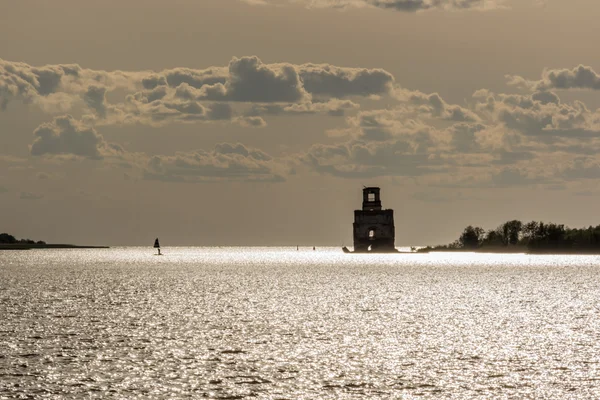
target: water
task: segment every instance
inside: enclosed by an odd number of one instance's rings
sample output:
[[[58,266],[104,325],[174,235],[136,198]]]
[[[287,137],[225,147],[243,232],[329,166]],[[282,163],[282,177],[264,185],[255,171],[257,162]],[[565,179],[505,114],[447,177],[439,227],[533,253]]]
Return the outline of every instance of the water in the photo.
[[[340,249],[301,250],[277,248],[166,248],[159,258],[151,248],[118,248],[99,250],[41,250],[0,252],[0,398],[213,398],[217,399],[476,398],[600,398],[600,257],[465,254],[381,255],[344,255]]]

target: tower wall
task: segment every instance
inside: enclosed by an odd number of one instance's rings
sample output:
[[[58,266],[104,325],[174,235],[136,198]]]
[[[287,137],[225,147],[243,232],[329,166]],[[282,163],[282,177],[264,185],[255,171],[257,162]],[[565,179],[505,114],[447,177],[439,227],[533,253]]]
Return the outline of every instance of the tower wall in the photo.
[[[381,209],[380,188],[371,187],[363,189],[363,209],[354,211],[353,235],[354,247],[354,252],[395,252],[395,236],[394,213],[392,209],[384,210]]]

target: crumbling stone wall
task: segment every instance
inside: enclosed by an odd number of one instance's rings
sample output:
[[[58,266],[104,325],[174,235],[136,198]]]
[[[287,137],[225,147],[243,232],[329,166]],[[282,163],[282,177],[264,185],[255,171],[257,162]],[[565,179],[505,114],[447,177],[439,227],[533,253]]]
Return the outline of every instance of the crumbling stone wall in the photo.
[[[395,252],[395,231],[393,209],[381,210],[380,192],[380,188],[371,187],[363,189],[363,209],[354,211],[353,235],[355,252]]]

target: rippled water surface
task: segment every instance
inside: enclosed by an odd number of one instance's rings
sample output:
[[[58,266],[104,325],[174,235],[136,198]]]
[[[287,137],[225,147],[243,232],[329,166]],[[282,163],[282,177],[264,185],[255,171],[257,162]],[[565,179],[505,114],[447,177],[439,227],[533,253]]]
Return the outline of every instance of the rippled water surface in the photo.
[[[422,398],[600,398],[600,256],[545,256],[466,254],[380,255],[345,255],[338,249],[301,250],[277,248],[167,248],[159,258],[148,248],[117,248],[98,250],[41,250],[0,252],[0,398],[217,398],[221,399]]]

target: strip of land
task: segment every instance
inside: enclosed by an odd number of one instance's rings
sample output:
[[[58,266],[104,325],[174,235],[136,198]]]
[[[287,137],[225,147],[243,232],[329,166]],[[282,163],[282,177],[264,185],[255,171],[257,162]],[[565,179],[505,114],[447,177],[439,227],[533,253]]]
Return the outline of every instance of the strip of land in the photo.
[[[63,244],[4,244],[0,244],[0,250],[18,250],[41,249],[93,249],[110,248],[107,246],[94,246]]]
[[[36,241],[29,239],[17,239],[12,235],[5,233],[0,233],[0,250],[18,250],[41,249],[89,249],[108,248],[108,246],[94,246],[84,245],[62,244],[49,244],[43,241]]]

